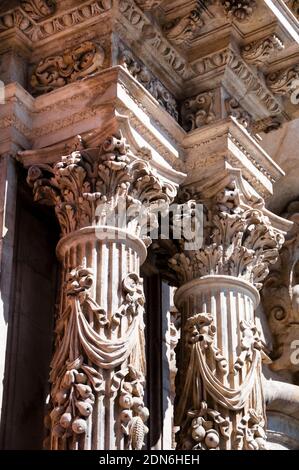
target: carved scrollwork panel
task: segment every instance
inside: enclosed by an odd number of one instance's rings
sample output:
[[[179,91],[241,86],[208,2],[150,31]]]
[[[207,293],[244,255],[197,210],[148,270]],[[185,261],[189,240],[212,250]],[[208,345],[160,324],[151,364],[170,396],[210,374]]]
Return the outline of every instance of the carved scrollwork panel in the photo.
[[[74,81],[85,77],[102,69],[105,58],[105,52],[102,46],[89,41],[85,41],[81,45],[74,48],[65,50],[62,55],[48,57],[40,61],[35,70],[31,78],[31,87],[35,93],[44,93],[52,91]]]

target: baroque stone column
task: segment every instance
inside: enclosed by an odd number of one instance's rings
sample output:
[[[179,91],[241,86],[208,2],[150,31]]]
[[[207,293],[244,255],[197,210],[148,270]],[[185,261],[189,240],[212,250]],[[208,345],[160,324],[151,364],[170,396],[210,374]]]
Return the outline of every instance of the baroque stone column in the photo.
[[[246,191],[241,177],[233,170],[229,181],[226,176],[216,184],[210,186],[208,198],[195,197],[194,202],[202,203],[204,212],[203,243],[201,248],[187,251],[181,242],[179,252],[170,259],[170,268],[176,273],[179,287],[175,296],[175,303],[182,316],[182,337],[178,353],[178,374],[175,424],[180,427],[177,440],[179,449],[195,449],[202,450],[221,449],[225,450],[242,449],[256,450],[265,448],[265,427],[266,417],[261,379],[262,345],[255,321],[255,309],[259,302],[259,292],[263,279],[267,276],[269,263],[274,263],[284,240],[282,233],[274,228],[265,210],[262,199]]]
[[[134,156],[122,138],[114,137],[108,139],[98,148],[82,149],[62,158],[54,165],[42,164],[30,168],[28,178],[36,201],[53,205],[62,230],[62,236],[57,247],[57,254],[62,264],[61,297],[57,321],[55,351],[51,366],[51,392],[50,411],[47,420],[49,431],[48,447],[55,450],[75,449],[128,449],[137,450],[142,448],[147,428],[148,411],[144,404],[145,365],[143,313],[145,300],[139,270],[146,257],[146,246],[150,240],[146,236],[145,226],[149,220],[152,226],[157,222],[154,208],[161,203],[167,204],[172,200],[175,190],[173,186],[162,182],[148,162]]]

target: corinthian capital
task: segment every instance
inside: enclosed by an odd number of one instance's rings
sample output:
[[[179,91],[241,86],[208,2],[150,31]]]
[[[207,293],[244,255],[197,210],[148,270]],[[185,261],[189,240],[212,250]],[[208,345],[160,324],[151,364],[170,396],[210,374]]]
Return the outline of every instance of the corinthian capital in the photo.
[[[204,204],[204,222],[203,233],[204,243],[202,248],[197,251],[180,251],[170,259],[170,267],[177,275],[180,284],[208,275],[225,275],[237,277],[250,283],[260,290],[262,286],[261,282],[266,278],[269,271],[269,265],[275,263],[278,256],[278,252],[284,241],[284,237],[280,232],[273,228],[267,215],[263,211],[264,207],[262,199],[256,199],[250,206],[242,202],[242,194],[234,180],[229,185],[219,192],[212,200]]]
[[[175,187],[168,183],[164,183],[152,169],[149,162],[133,156],[124,138],[110,137],[98,148],[76,151],[67,156],[63,156],[59,162],[53,165],[43,165],[31,167],[28,174],[28,182],[33,188],[35,201],[42,202],[55,207],[56,214],[61,226],[62,234],[66,235],[83,227],[113,225],[112,220],[119,228],[123,228],[138,236],[147,222],[148,216],[155,225],[155,214],[153,208],[170,203],[175,194]],[[127,217],[122,218],[125,213]]]

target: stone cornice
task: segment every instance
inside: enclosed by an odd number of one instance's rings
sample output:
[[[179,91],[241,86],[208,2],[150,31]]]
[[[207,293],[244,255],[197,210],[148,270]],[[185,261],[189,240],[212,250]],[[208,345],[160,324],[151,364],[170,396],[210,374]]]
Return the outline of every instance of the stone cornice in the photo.
[[[37,23],[29,14],[20,7],[9,11],[0,16],[0,35],[8,33],[13,28],[20,31],[33,43],[38,42],[40,45],[54,35],[65,32],[79,25],[95,23],[99,16],[110,10],[112,6],[112,0],[89,0],[78,7],[69,9],[64,12],[63,16],[59,15],[51,17]]]

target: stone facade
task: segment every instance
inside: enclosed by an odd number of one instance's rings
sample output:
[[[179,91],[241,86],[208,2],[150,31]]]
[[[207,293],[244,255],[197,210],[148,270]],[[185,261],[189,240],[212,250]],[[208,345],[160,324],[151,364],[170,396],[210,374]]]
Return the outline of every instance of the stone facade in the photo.
[[[101,450],[177,449],[182,450],[226,450],[295,449],[299,447],[299,306],[299,216],[298,164],[299,72],[298,2],[277,0],[212,1],[152,0],[32,0],[0,2],[0,304],[1,448],[6,449]]]

